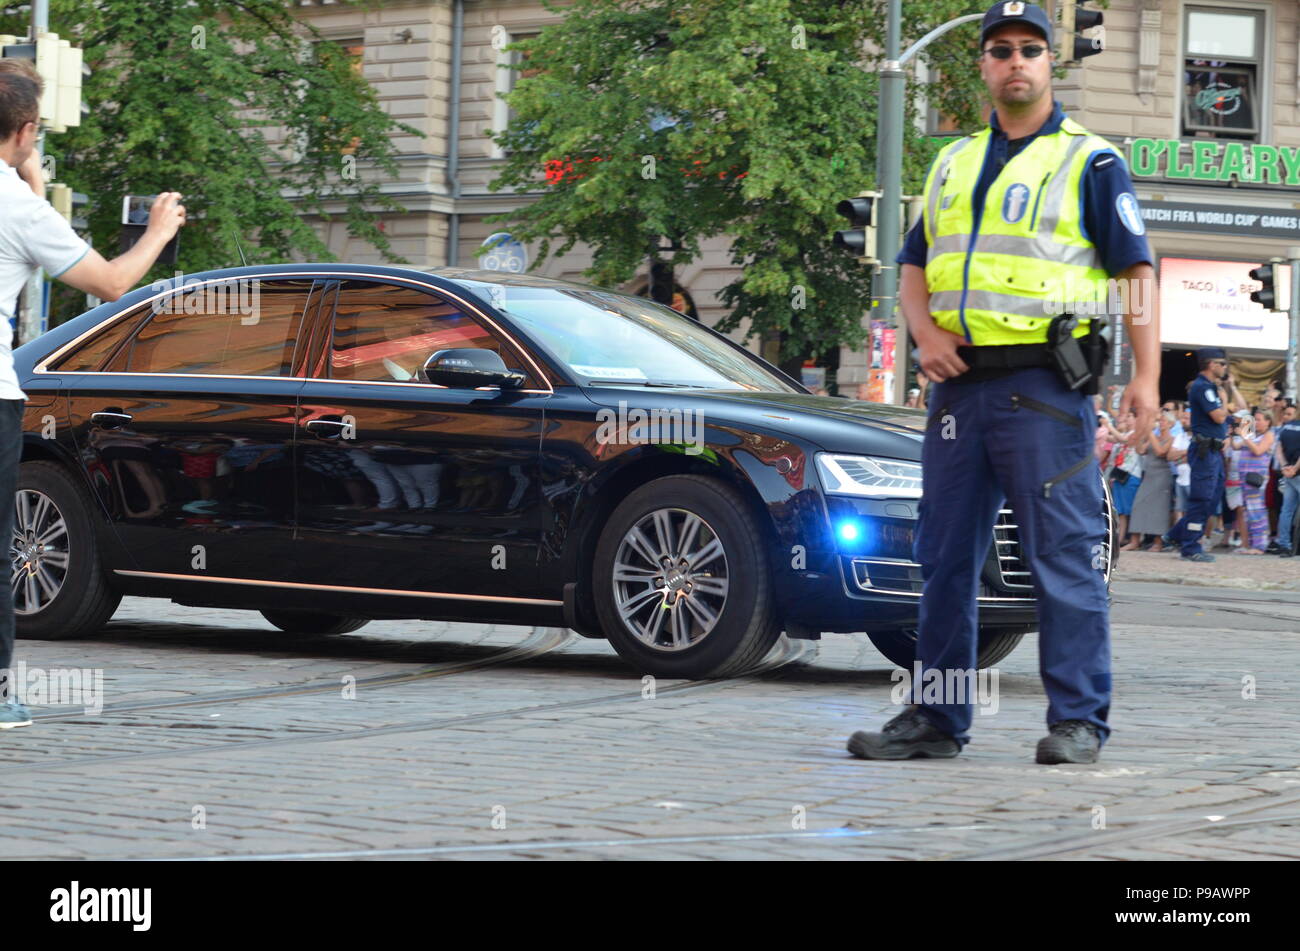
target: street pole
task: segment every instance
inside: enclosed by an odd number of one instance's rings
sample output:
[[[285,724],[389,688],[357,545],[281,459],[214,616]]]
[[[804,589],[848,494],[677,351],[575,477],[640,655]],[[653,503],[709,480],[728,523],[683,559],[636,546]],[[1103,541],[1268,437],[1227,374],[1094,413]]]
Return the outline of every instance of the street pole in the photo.
[[[905,403],[907,372],[910,362],[907,328],[897,309],[899,267],[895,261],[901,245],[900,223],[902,188],[902,157],[905,115],[905,63],[933,40],[959,25],[983,19],[983,14],[971,14],[953,19],[925,35],[900,56],[901,30],[901,0],[889,0],[885,56],[879,72],[881,96],[877,138],[879,188],[882,194],[877,224],[877,256],[881,267],[872,284],[876,290],[870,317],[886,321],[886,325],[895,328],[894,378],[894,403]]]
[[[45,331],[45,276],[43,271],[37,267],[27,283],[23,297],[23,307],[18,314],[15,346],[31,341]],[[36,43],[42,34],[48,32],[48,0],[35,0],[32,4],[32,42]],[[36,148],[43,157],[45,135],[42,130]]]
[[[889,0],[885,57],[880,73],[880,107],[877,142],[878,156],[878,178],[882,195],[877,224],[877,257],[881,263],[873,282],[878,286],[870,317],[884,321],[886,326],[895,328],[894,377],[893,403],[904,403],[907,375],[906,350],[900,344],[900,338],[905,337],[905,329],[897,314],[898,265],[895,260],[900,242],[901,167],[905,96],[905,75],[899,60],[901,37],[901,0]]]
[[[1297,347],[1300,342],[1300,247],[1294,246],[1288,249],[1290,270],[1289,342],[1287,357],[1286,382],[1287,397],[1296,399],[1298,382],[1297,377]]]

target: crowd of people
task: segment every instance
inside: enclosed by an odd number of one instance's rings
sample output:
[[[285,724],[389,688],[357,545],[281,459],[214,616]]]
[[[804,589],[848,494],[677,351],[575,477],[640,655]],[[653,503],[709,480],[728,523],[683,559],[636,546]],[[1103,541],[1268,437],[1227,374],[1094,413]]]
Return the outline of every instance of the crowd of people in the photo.
[[[1275,383],[1266,388],[1258,405],[1251,406],[1242,396],[1231,373],[1227,373],[1221,388],[1223,404],[1228,410],[1228,433],[1221,450],[1226,474],[1225,488],[1203,530],[1206,549],[1225,548],[1236,554],[1293,557],[1292,526],[1300,500],[1300,459],[1283,444],[1300,445],[1300,428],[1295,400],[1283,397],[1281,387]],[[1119,402],[1120,388],[1112,387],[1105,398],[1097,394],[1096,457],[1111,487],[1123,550],[1178,551],[1166,535],[1186,512],[1191,471],[1188,456],[1191,437],[1190,411],[1185,401],[1165,400],[1152,430],[1139,433],[1133,413],[1111,416]]]

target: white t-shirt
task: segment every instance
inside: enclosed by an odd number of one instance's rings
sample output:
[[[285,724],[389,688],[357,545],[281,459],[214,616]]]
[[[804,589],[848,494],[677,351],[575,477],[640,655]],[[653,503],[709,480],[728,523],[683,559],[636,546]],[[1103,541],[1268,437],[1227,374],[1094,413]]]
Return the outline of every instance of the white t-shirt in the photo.
[[[1177,485],[1190,488],[1190,464],[1185,460],[1174,464]],[[1187,450],[1191,443],[1190,434],[1184,430],[1177,433],[1173,438],[1172,449],[1177,450]]]
[[[78,236],[67,221],[44,199],[38,197],[10,165],[0,160],[0,266],[0,399],[26,399],[14,372],[12,354],[13,329],[11,324],[19,295],[37,267],[42,267],[50,277],[57,277],[79,262],[89,249],[87,242]]]

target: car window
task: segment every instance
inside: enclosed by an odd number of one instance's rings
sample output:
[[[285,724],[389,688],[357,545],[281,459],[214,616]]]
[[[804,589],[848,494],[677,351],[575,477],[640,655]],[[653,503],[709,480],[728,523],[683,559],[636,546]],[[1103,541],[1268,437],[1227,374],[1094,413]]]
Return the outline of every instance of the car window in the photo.
[[[511,274],[494,283],[455,277],[457,283],[482,296],[578,376],[592,380],[669,383],[674,385],[798,393],[765,362],[703,328],[698,322],[653,301],[578,285],[531,285]]]
[[[423,382],[421,371],[429,356],[440,350],[456,348],[478,348],[496,351],[509,368],[528,370],[508,345],[458,305],[418,289],[365,281],[345,281],[338,292],[330,354],[331,378],[375,382]],[[530,378],[525,387],[536,387]]]
[[[72,372],[89,372],[98,370],[105,360],[132,332],[148,309],[147,307],[129,316],[117,320],[108,327],[101,330],[50,368],[55,371]]]
[[[109,368],[118,372],[258,376],[288,376],[312,280],[266,280],[251,278],[193,285],[151,304],[156,309],[128,345],[112,361]]]

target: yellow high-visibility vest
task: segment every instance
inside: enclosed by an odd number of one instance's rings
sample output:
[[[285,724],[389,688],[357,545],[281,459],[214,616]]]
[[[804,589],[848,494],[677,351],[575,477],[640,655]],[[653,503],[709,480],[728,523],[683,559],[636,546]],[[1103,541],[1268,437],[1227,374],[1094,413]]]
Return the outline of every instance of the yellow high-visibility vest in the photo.
[[[1120,155],[1105,139],[1092,134],[1071,119],[1065,117],[1058,132],[1040,135],[1008,162],[988,189],[979,222],[974,221],[971,202],[992,137],[990,127],[943,148],[927,175],[924,226],[929,249],[925,270],[932,316],[939,327],[963,335],[976,346],[1045,343],[1049,321],[1061,312],[1081,315],[1075,336],[1086,335],[1089,321],[1082,315],[1107,312],[1108,278],[1097,249],[1085,232],[1082,218],[1081,183],[1088,166],[1099,150]]]

